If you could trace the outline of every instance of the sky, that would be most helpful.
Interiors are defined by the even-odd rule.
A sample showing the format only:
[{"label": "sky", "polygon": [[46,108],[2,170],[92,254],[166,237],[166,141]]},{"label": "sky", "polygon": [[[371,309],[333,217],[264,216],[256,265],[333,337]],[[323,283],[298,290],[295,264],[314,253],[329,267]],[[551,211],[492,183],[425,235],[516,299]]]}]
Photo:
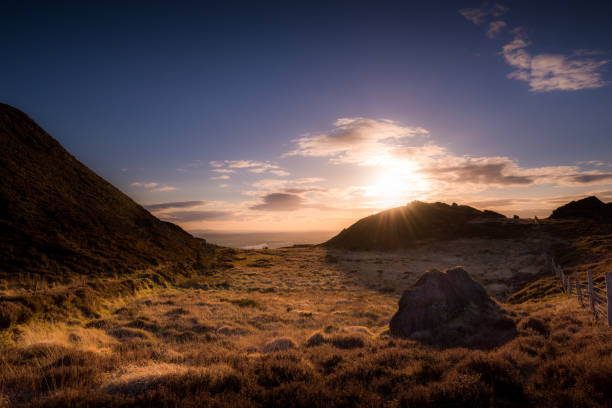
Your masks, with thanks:
[{"label": "sky", "polygon": [[338,230],[367,215],[414,200],[454,202],[527,217],[549,215],[552,209],[571,200],[593,194],[612,202],[612,4],[608,2],[574,1],[502,2],[447,1],[413,2],[157,2],[37,2],[0,1],[0,101],[22,109],[81,161],[159,217],[191,230],[246,231],[287,231]]}]

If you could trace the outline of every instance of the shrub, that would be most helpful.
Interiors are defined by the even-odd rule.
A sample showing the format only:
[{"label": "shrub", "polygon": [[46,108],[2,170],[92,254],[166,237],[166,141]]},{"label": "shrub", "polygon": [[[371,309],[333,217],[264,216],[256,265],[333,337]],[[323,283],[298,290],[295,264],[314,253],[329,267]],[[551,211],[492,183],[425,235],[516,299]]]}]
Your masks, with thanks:
[{"label": "shrub", "polygon": [[249,299],[246,298],[242,299],[236,299],[230,300],[230,304],[231,303],[240,307],[258,307],[259,303],[253,299]]},{"label": "shrub", "polygon": [[329,341],[333,346],[342,349],[349,349],[360,348],[364,347],[366,343],[363,336],[356,334],[338,334],[331,337]]}]

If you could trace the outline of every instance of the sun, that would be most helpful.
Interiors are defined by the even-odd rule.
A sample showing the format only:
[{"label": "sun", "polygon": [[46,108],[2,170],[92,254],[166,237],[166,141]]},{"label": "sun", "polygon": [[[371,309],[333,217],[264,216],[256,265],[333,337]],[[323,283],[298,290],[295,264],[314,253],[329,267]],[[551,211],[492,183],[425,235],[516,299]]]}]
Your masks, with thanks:
[{"label": "sun", "polygon": [[420,175],[416,166],[410,163],[404,163],[383,169],[375,180],[366,190],[366,196],[373,200],[372,204],[380,208],[388,208],[403,205],[410,201],[421,198],[423,194],[429,190],[429,183]]}]

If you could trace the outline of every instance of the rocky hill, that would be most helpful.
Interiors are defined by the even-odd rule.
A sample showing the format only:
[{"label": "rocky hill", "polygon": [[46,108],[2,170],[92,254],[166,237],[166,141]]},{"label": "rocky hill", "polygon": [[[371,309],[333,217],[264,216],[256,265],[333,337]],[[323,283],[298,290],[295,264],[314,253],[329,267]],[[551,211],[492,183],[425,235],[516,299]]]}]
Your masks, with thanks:
[{"label": "rocky hill", "polygon": [[8,105],[0,104],[0,144],[2,151],[0,158],[0,260],[0,279],[8,279],[29,274],[42,275],[48,279],[61,280],[76,274],[85,275],[119,274],[124,272],[171,262],[192,265],[198,260],[203,241],[195,238],[174,224],[161,221],[116,188],[97,175],[71,155],[53,138],[24,113]]},{"label": "rocky hill", "polygon": [[488,210],[481,211],[465,205],[438,203],[426,203],[418,201],[413,201],[405,206],[394,208],[363,218],[322,245],[329,247],[360,250],[377,249],[393,249],[412,246],[418,241],[429,239],[449,239],[463,237],[486,236],[513,236],[523,227],[509,222],[505,216]]}]

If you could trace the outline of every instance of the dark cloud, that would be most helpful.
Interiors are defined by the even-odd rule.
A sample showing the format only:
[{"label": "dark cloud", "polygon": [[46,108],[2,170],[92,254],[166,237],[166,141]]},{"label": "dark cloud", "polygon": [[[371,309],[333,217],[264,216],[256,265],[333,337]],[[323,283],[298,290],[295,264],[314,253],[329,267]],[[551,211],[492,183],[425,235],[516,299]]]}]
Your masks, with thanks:
[{"label": "dark cloud", "polygon": [[180,202],[170,202],[154,204],[145,206],[148,210],[153,211],[164,210],[174,208],[188,208],[197,206],[205,204],[205,201],[184,201]]},{"label": "dark cloud", "polygon": [[585,184],[594,183],[602,181],[611,180],[612,182],[612,173],[602,173],[598,174],[578,174],[566,177],[566,181],[572,183],[581,184]]},{"label": "dark cloud", "polygon": [[453,177],[456,182],[483,184],[514,185],[528,185],[533,183],[534,179],[526,176],[512,175],[506,175],[503,171],[507,169],[509,162],[482,163],[468,163],[457,166],[442,168],[434,168],[426,171],[433,175],[447,175]]},{"label": "dark cloud", "polygon": [[286,193],[296,194],[300,194],[308,192],[324,192],[328,191],[328,190],[324,188],[319,188],[314,187],[310,188],[287,188],[282,191]]},{"label": "dark cloud", "polygon": [[294,194],[280,193],[272,193],[264,196],[263,199],[263,203],[252,206],[249,208],[253,210],[270,211],[293,211],[301,208],[304,200],[299,196]]},{"label": "dark cloud", "polygon": [[234,219],[235,217],[234,213],[230,211],[220,211],[210,210],[208,211],[178,211],[167,213],[162,214],[161,218],[175,222],[189,222],[194,221],[217,220],[227,220]]},{"label": "dark cloud", "polygon": [[467,204],[477,208],[492,207],[506,206],[515,204],[520,201],[515,199],[507,198],[500,199],[496,199],[475,201],[470,202]]}]

